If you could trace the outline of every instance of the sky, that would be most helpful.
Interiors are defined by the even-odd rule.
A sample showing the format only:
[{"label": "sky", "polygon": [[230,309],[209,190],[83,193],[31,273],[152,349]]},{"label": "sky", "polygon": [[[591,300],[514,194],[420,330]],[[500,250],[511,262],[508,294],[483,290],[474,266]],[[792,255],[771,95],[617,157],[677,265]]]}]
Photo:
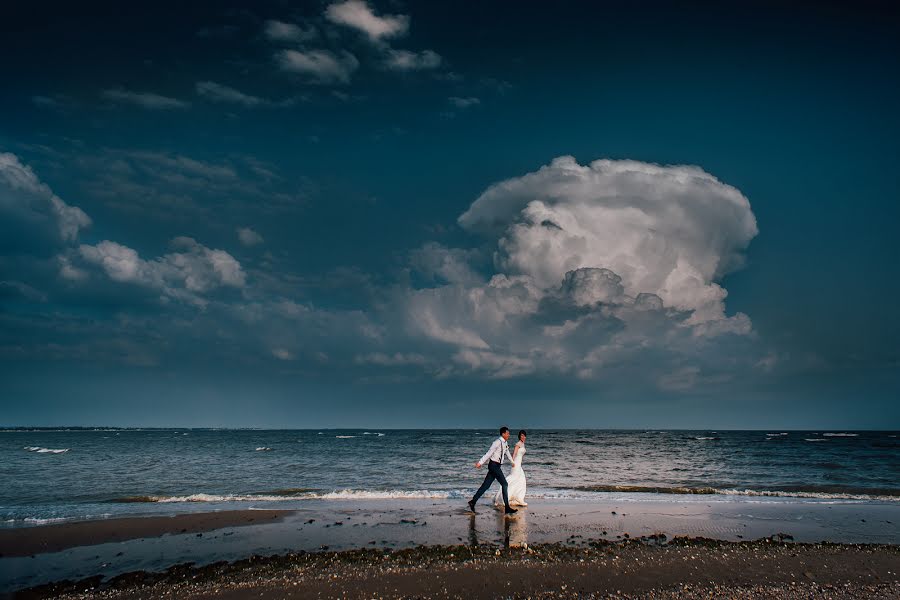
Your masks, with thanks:
[{"label": "sky", "polygon": [[497,2],[462,3],[338,0],[318,2],[21,3],[4,8],[0,26],[0,424],[237,427],[511,427],[900,429],[900,321],[897,317],[900,125],[900,20],[888,4],[668,3]]}]

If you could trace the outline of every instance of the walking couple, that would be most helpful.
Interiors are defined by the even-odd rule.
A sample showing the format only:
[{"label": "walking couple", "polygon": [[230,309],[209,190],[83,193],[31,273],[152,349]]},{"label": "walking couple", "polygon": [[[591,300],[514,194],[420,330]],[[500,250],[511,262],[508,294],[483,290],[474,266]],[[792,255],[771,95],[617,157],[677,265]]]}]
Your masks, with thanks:
[{"label": "walking couple", "polygon": [[[524,499],[526,490],[526,479],[521,464],[526,450],[525,446],[526,432],[522,429],[518,434],[518,440],[511,455],[508,444],[510,433],[508,427],[500,427],[500,437],[494,441],[486,454],[475,464],[475,468],[480,468],[486,463],[488,467],[488,471],[480,488],[468,503],[469,508],[474,512],[477,501],[489,488],[496,479],[501,484],[501,490],[494,496],[494,504],[500,506],[501,500],[507,514],[514,514],[518,511],[510,505],[528,506]],[[509,476],[505,476],[501,468],[507,459],[512,466]]]}]

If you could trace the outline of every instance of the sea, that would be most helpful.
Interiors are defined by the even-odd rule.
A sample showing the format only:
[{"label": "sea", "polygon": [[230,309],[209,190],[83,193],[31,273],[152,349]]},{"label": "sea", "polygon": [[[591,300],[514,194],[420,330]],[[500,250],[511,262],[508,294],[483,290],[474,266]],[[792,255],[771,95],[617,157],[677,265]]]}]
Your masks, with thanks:
[{"label": "sea", "polygon": [[[351,501],[421,499],[467,500],[480,484],[485,472],[473,466],[497,436],[496,430],[365,430],[145,429],[81,428],[73,429],[0,429],[0,527],[17,527],[75,520],[241,508],[288,508],[322,499]],[[524,462],[529,499],[615,499],[671,501],[702,495],[706,501],[727,501],[732,498],[785,498],[821,502],[900,503],[900,431],[530,430]]]}]

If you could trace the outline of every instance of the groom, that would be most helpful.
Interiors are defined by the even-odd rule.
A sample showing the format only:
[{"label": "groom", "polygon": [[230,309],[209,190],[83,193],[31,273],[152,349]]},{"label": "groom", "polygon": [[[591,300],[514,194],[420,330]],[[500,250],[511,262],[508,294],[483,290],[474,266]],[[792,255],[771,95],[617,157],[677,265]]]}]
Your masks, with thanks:
[{"label": "groom", "polygon": [[510,433],[508,427],[500,427],[500,437],[494,441],[487,453],[483,456],[481,460],[475,463],[475,468],[481,468],[484,463],[488,463],[488,472],[480,488],[468,503],[471,511],[475,513],[475,505],[478,500],[489,488],[495,479],[501,483],[502,495],[504,501],[506,514],[513,514],[518,511],[511,508],[508,498],[508,486],[507,481],[500,467],[506,458],[513,462],[507,443]]}]

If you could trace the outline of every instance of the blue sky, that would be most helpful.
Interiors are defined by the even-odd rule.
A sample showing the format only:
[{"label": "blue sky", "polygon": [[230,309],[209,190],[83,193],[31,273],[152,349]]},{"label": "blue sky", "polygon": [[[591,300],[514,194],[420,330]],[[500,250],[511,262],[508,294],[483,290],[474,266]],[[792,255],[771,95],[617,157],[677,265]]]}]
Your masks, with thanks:
[{"label": "blue sky", "polygon": [[585,3],[490,3],[471,5],[353,1],[303,3],[155,3],[138,6],[33,4],[12,7],[0,28],[2,92],[0,96],[0,423],[7,425],[378,426],[411,427],[510,426],[892,428],[900,426],[900,327],[893,299],[898,295],[898,67],[897,16],[884,6],[787,8],[770,5],[669,7],[654,2],[637,8]]}]

